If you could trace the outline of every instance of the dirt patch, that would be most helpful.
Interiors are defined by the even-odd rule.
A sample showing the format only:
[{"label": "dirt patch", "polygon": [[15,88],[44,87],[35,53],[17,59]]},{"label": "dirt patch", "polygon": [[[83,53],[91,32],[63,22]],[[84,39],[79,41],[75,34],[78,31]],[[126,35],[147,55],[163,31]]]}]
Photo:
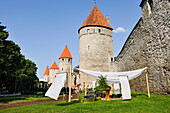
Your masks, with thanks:
[{"label": "dirt patch", "polygon": [[[60,97],[59,99],[58,97],[58,100],[51,99],[45,100],[41,100],[26,102],[16,103],[10,104],[0,105],[0,109],[9,108],[13,107],[17,107],[27,105],[37,104],[49,102],[54,102],[66,100],[66,97],[62,98],[64,97]],[[80,94],[72,94],[72,99],[77,99],[79,95]]]}]

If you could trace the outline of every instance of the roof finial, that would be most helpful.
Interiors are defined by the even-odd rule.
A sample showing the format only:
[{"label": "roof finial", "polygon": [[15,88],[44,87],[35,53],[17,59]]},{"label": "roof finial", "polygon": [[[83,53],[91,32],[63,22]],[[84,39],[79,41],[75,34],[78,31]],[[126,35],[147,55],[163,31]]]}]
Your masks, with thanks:
[{"label": "roof finial", "polygon": [[96,0],[94,0],[95,4],[96,6]]}]

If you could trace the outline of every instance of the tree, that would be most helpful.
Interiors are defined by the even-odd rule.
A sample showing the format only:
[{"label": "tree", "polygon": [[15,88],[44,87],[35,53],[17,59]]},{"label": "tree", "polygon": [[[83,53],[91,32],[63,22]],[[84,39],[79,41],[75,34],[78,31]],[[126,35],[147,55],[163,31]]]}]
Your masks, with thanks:
[{"label": "tree", "polygon": [[20,62],[23,56],[20,52],[20,47],[17,45],[12,41],[6,40],[7,39],[9,35],[8,32],[7,32],[3,30],[7,27],[1,26],[0,27],[0,54],[1,52],[0,57],[0,84],[1,88],[3,88],[8,89],[8,90],[13,92],[15,89],[16,81],[15,83],[16,76],[15,72],[20,68],[21,68]]},{"label": "tree", "polygon": [[[7,39],[9,35],[4,29],[7,27],[3,26],[0,25],[0,90],[9,90],[7,91],[12,92],[16,91],[17,87],[17,83],[19,78],[23,77],[24,76],[18,77],[22,74],[26,74],[29,77],[33,77],[29,79],[29,80],[33,81],[38,79],[36,76],[36,71],[37,69],[36,64],[29,60],[26,60],[24,56],[25,55],[22,55],[20,51],[20,47],[12,41],[8,40]],[[29,85],[31,85],[30,87],[32,87],[32,83]],[[32,88],[28,88],[30,89]]]},{"label": "tree", "polygon": [[79,70],[76,68],[79,68],[79,64],[78,66],[74,67],[73,72],[79,74]]},{"label": "tree", "polygon": [[36,88],[36,84],[38,81],[38,77],[36,75],[37,68],[35,63],[27,59],[26,59],[24,63],[24,67],[22,69],[18,70],[18,76],[19,74],[18,79],[18,83],[17,87],[20,92],[23,91],[29,91],[34,90],[35,86]]}]

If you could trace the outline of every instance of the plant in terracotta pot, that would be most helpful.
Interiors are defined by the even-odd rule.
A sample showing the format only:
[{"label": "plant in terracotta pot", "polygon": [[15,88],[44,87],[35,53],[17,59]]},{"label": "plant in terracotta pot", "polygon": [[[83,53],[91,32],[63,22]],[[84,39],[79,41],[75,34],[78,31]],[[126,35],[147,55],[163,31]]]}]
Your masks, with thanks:
[{"label": "plant in terracotta pot", "polygon": [[107,89],[111,90],[110,89],[112,88],[108,85],[107,84],[106,75],[105,78],[102,74],[101,76],[97,76],[101,79],[98,81],[99,85],[99,86],[96,87],[96,90],[99,91],[105,91]]},{"label": "plant in terracotta pot", "polygon": [[96,91],[106,91],[106,100],[109,100],[109,93],[111,88],[108,84],[107,86],[107,79],[105,75],[105,78],[102,74],[101,76],[97,76],[100,78],[99,82],[98,80],[99,86],[96,87]]}]

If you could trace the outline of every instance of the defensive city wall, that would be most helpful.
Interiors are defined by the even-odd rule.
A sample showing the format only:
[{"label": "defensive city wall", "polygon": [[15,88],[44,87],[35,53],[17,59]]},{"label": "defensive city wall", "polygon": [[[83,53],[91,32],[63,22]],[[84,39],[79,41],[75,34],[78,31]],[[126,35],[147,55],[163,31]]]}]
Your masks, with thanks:
[{"label": "defensive city wall", "polygon": [[[143,0],[140,5],[142,9],[142,17],[141,17],[129,36],[124,45],[121,51],[117,57],[116,56],[116,60],[113,65],[117,67],[116,71],[127,71],[148,67],[149,86],[150,88],[151,93],[170,93],[170,37],[170,29],[169,31],[170,23],[169,19],[170,11],[170,4],[169,0]],[[137,91],[147,92],[146,83],[145,73],[144,73],[137,78],[131,81],[130,82],[131,89]],[[114,69],[111,71],[115,71],[115,68],[111,68]]]}]

